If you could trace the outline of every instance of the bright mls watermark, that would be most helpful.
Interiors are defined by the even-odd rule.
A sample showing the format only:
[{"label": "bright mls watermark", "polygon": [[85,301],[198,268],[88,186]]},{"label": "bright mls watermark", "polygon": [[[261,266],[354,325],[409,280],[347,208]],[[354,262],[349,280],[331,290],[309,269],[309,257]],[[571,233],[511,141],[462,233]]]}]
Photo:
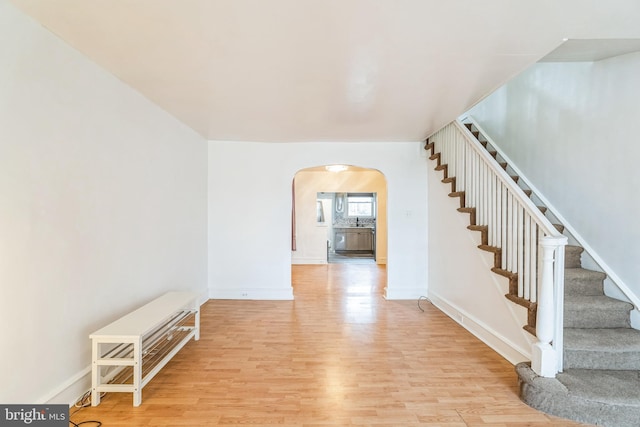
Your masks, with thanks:
[{"label": "bright mls watermark", "polygon": [[11,405],[0,405],[0,427],[28,426],[47,427],[67,427],[69,424],[69,406],[63,404],[41,405],[19,405],[13,404]]}]

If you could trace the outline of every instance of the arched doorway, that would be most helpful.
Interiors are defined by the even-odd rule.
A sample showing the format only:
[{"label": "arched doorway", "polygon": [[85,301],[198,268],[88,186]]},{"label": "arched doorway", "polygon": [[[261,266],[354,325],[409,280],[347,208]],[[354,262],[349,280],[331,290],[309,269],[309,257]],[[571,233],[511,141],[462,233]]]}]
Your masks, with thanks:
[{"label": "arched doorway", "polygon": [[292,264],[325,264],[336,260],[336,255],[345,256],[385,265],[387,260],[387,184],[385,176],[378,170],[349,165],[326,165],[303,169],[297,172],[294,178],[293,193],[292,232]]}]

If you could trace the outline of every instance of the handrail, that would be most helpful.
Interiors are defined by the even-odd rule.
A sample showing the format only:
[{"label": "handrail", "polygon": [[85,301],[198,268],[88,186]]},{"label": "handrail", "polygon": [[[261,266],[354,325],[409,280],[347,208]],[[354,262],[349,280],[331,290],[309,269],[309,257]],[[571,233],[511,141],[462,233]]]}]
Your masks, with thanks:
[{"label": "handrail", "polygon": [[506,161],[513,170],[542,203],[546,206],[553,216],[557,218],[560,223],[562,223],[565,229],[571,236],[585,251],[598,266],[634,306],[636,310],[640,311],[640,298],[636,296],[620,277],[612,269],[571,225],[558,211],[526,177],[504,152],[498,146],[478,123],[473,116],[469,115],[461,120],[462,122],[467,121],[477,128],[493,149],[497,151],[500,157]]},{"label": "handrail", "polygon": [[562,318],[564,283],[564,248],[568,239],[560,233],[508,174],[460,121],[456,120],[429,137],[429,142],[433,142],[435,151],[439,153],[441,164],[447,167],[447,177],[455,177],[455,193],[464,195],[462,199],[465,208],[474,208],[476,215],[476,225],[484,226],[487,234],[487,247],[499,254],[496,261],[500,266],[496,272],[505,272],[517,279],[517,284],[510,284],[510,293],[516,294],[518,299],[537,304],[536,334],[538,339],[532,350],[532,367],[538,375],[552,377],[562,369]]},{"label": "handrail", "polygon": [[538,208],[533,202],[511,178],[505,170],[499,166],[497,162],[472,134],[460,121],[452,122],[457,126],[459,130],[463,132],[474,150],[480,154],[494,173],[498,175],[503,183],[507,184],[510,190],[514,192],[514,195],[520,203],[527,207],[529,213],[542,228],[545,233],[550,236],[557,237],[562,235],[554,226],[551,222]]}]

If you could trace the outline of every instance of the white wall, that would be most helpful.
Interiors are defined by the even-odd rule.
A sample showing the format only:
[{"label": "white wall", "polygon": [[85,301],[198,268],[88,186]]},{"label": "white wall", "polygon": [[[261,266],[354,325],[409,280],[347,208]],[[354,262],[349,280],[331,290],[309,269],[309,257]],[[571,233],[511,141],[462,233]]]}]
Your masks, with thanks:
[{"label": "white wall", "polygon": [[376,262],[380,264],[386,264],[387,254],[387,188],[385,176],[376,170],[350,170],[337,173],[324,170],[302,170],[295,175],[296,189],[295,193],[296,203],[296,251],[292,251],[292,264],[327,264],[327,240],[333,241],[331,234],[333,227],[329,221],[321,225],[317,223],[316,212],[317,192],[341,193],[346,192],[377,193],[377,205],[375,238]]},{"label": "white wall", "polygon": [[640,171],[637,163],[640,158],[640,77],[640,52],[591,63],[540,63],[529,69],[475,107],[470,113],[559,212],[636,295],[640,295],[640,226],[638,222]]},{"label": "white wall", "polygon": [[442,183],[443,172],[433,170],[436,162],[430,162],[429,175],[429,291],[428,298],[440,309],[514,364],[531,359],[531,344],[534,337],[522,329],[527,323],[527,313],[526,309],[511,302],[505,296],[508,292],[508,280],[491,272],[494,257],[492,253],[481,251],[477,247],[480,243],[480,233],[468,230],[469,214],[460,213],[456,210],[459,206],[459,200],[448,196],[451,187]]},{"label": "white wall", "polygon": [[209,147],[209,286],[211,298],[257,298],[292,299],[291,278],[291,229],[292,181],[298,170],[326,164],[347,164],[379,170],[386,177],[388,194],[387,223],[388,227],[387,298],[415,298],[427,292],[426,160],[422,155],[421,142],[370,143],[263,143],[211,141]]},{"label": "white wall", "polygon": [[192,289],[206,294],[207,261],[206,141],[23,15],[4,0],[0,2],[0,188],[0,379],[0,403],[67,403],[89,388],[87,373],[91,362],[89,333],[170,289]]}]

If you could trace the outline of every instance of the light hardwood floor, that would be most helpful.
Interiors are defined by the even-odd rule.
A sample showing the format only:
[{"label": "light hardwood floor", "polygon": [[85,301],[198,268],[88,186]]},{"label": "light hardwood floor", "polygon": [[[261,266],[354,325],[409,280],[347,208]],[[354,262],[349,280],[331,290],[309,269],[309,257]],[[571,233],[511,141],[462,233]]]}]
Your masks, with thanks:
[{"label": "light hardwood floor", "polygon": [[331,264],[314,266],[292,266],[295,301],[210,300],[202,308],[201,341],[189,343],[143,390],[142,405],[134,409],[130,394],[107,394],[98,407],[82,409],[72,416],[72,421],[99,420],[105,426],[228,426],[244,425],[265,426],[439,426],[452,427],[475,426],[576,426],[580,424],[549,416],[528,407],[517,398],[517,381],[513,366],[423,299],[419,310],[416,301],[386,301],[382,295],[386,280],[384,266],[353,264]]}]

